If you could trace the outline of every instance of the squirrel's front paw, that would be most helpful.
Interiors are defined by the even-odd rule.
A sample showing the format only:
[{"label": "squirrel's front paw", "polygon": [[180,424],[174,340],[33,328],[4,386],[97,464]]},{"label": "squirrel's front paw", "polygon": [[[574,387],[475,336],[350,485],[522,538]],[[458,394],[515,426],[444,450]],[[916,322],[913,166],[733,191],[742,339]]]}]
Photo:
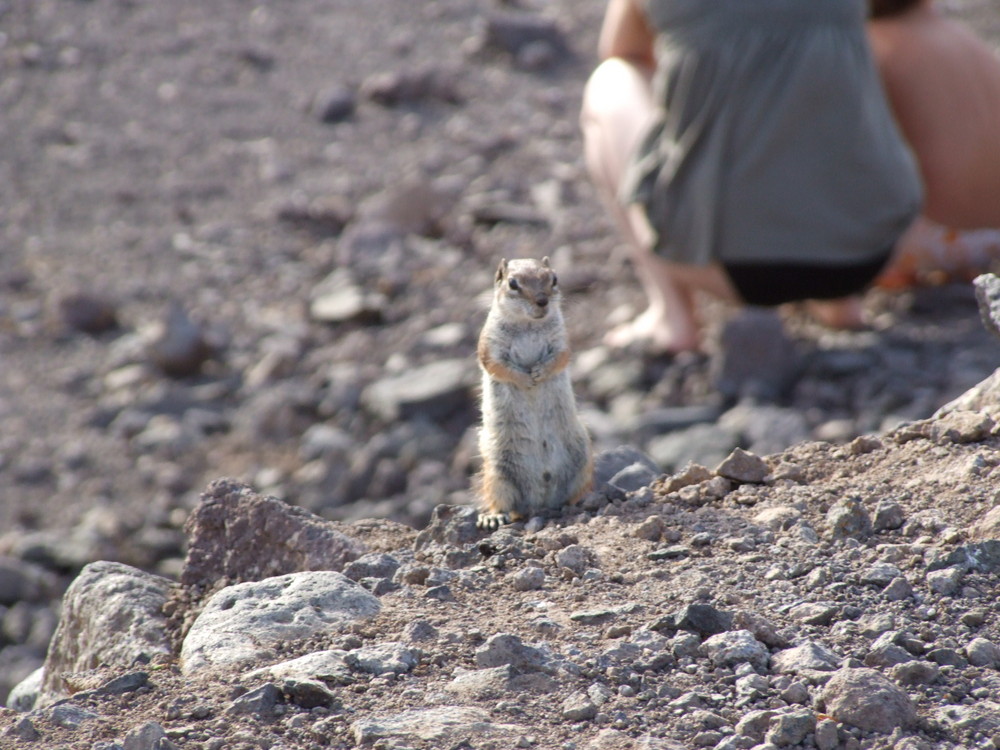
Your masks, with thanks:
[{"label": "squirrel's front paw", "polygon": [[507,512],[493,513],[489,513],[481,512],[478,516],[476,525],[478,529],[491,531],[495,531],[502,526],[510,523],[511,519]]}]

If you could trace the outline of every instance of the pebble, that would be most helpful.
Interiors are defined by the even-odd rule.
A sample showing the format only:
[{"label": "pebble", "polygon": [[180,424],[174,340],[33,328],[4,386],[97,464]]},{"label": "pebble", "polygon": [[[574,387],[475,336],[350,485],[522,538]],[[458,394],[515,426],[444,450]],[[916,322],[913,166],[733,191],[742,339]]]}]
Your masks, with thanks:
[{"label": "pebble", "polygon": [[548,667],[548,659],[542,651],[526,644],[517,635],[500,633],[490,637],[483,646],[475,650],[474,657],[476,666],[481,669],[509,665],[519,670],[526,671],[545,671]]},{"label": "pebble", "polygon": [[819,699],[826,712],[834,719],[862,730],[889,733],[898,727],[907,728],[916,721],[916,711],[908,695],[875,670],[862,668],[847,668],[836,671],[820,692]]},{"label": "pebble", "polygon": [[78,291],[59,296],[56,304],[60,321],[69,329],[89,334],[100,334],[118,327],[117,305],[108,298],[90,293]]},{"label": "pebble", "polygon": [[969,663],[977,667],[983,667],[996,669],[1000,669],[1000,646],[985,638],[974,638],[966,645],[965,650]]},{"label": "pebble", "polygon": [[763,482],[770,472],[768,465],[759,457],[740,448],[737,448],[716,467],[715,473],[719,475],[740,483],[758,483]]},{"label": "pebble", "polygon": [[283,700],[282,690],[274,683],[269,682],[242,695],[231,702],[226,710],[227,714],[233,715],[238,714],[253,714],[263,718],[268,718],[274,714],[274,710],[279,701]]},{"label": "pebble", "polygon": [[322,90],[315,95],[312,104],[312,111],[319,121],[325,124],[335,124],[345,121],[354,115],[357,103],[356,93],[350,87],[340,84],[334,84]]},{"label": "pebble", "polygon": [[198,374],[205,363],[214,353],[214,348],[208,341],[203,327],[192,319],[185,308],[179,302],[173,302],[163,317],[144,332],[147,353],[150,359],[162,372],[173,377],[188,377]]},{"label": "pebble", "polygon": [[830,530],[830,534],[833,539],[843,539],[847,538],[864,539],[872,533],[872,522],[868,513],[860,499],[851,497],[838,500],[829,510],[826,520]]},{"label": "pebble", "polygon": [[584,721],[592,719],[597,715],[598,708],[591,700],[587,693],[578,691],[570,694],[562,703],[561,708],[561,714],[563,718],[569,721]]},{"label": "pebble", "polygon": [[400,674],[408,672],[414,668],[419,660],[418,654],[415,650],[400,643],[386,642],[375,645],[363,647],[349,652],[344,656],[344,663],[353,669],[375,675],[382,675],[387,673]]},{"label": "pebble", "polygon": [[767,647],[755,639],[750,631],[742,630],[719,633],[710,637],[702,643],[702,650],[711,662],[717,666],[733,666],[743,663],[749,663],[760,672],[767,669],[770,657]]}]

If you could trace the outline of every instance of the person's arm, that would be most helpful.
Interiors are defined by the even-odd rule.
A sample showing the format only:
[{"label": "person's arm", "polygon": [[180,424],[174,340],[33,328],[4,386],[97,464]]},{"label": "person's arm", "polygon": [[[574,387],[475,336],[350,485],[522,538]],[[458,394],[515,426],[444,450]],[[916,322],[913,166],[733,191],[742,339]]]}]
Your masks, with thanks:
[{"label": "person's arm", "polygon": [[599,56],[603,60],[613,57],[622,58],[644,69],[651,70],[655,68],[654,47],[655,34],[637,0],[610,0],[601,29],[598,47]]}]

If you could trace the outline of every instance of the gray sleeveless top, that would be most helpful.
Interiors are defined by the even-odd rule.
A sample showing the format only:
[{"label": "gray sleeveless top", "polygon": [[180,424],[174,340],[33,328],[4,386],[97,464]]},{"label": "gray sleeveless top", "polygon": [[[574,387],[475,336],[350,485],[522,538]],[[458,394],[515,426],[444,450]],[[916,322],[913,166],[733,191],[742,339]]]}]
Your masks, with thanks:
[{"label": "gray sleeveless top", "polygon": [[670,261],[692,264],[790,261],[834,265],[870,261],[890,248],[918,213],[922,196],[916,165],[893,120],[865,37],[863,0],[646,0],[647,14],[658,35],[654,98],[663,107],[634,157],[623,184],[622,200],[643,205],[657,237],[656,251]]}]

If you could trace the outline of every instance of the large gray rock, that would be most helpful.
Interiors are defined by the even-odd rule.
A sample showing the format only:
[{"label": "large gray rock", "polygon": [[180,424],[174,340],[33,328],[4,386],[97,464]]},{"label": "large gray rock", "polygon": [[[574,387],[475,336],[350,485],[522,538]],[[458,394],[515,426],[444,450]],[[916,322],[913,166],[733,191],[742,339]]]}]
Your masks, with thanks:
[{"label": "large gray rock", "polygon": [[130,667],[137,659],[172,654],[163,609],[171,584],[169,580],[119,563],[101,561],[87,565],[68,588],[63,598],[60,620],[46,655],[40,703],[46,703],[69,693],[62,674],[89,670],[104,665],[111,667]]},{"label": "large gray rock", "polygon": [[477,380],[476,372],[467,359],[452,359],[433,362],[424,366],[407,370],[405,374],[387,376],[367,386],[361,394],[361,402],[366,409],[387,424],[419,417],[430,419],[443,418],[472,404],[472,390]]},{"label": "large gray rock", "polygon": [[7,606],[15,604],[20,601],[38,601],[44,599],[55,587],[54,577],[39,567],[25,561],[7,557],[0,557],[0,606]]},{"label": "large gray rock", "polygon": [[824,687],[820,695],[820,703],[825,712],[837,720],[863,730],[889,733],[898,727],[907,728],[916,721],[916,712],[914,706],[906,693],[874,669],[863,668],[845,668],[836,672]]},{"label": "large gray rock", "polygon": [[954,412],[963,411],[981,411],[991,415],[1000,415],[1000,367],[988,377],[952,401],[939,408],[932,418],[937,419]]},{"label": "large gray rock", "polygon": [[185,524],[190,543],[180,582],[188,586],[210,586],[222,578],[234,581],[256,581],[288,573],[317,570],[341,570],[365,551],[362,544],[334,529],[332,524],[300,508],[290,506],[275,498],[259,495],[247,486],[230,479],[220,479],[211,483]]},{"label": "large gray rock", "polygon": [[775,310],[748,306],[726,323],[721,334],[719,350],[713,357],[710,366],[712,379],[717,389],[728,397],[755,397],[761,400],[773,400],[784,392],[802,366],[802,359],[795,343],[787,334],[781,319]]},{"label": "large gray rock", "polygon": [[286,641],[339,630],[354,622],[376,615],[381,607],[378,599],[342,574],[331,571],[310,571],[269,578],[262,581],[237,584],[223,589],[209,599],[185,638],[181,650],[181,667],[186,675],[222,665],[246,666],[271,656],[273,647]]}]

